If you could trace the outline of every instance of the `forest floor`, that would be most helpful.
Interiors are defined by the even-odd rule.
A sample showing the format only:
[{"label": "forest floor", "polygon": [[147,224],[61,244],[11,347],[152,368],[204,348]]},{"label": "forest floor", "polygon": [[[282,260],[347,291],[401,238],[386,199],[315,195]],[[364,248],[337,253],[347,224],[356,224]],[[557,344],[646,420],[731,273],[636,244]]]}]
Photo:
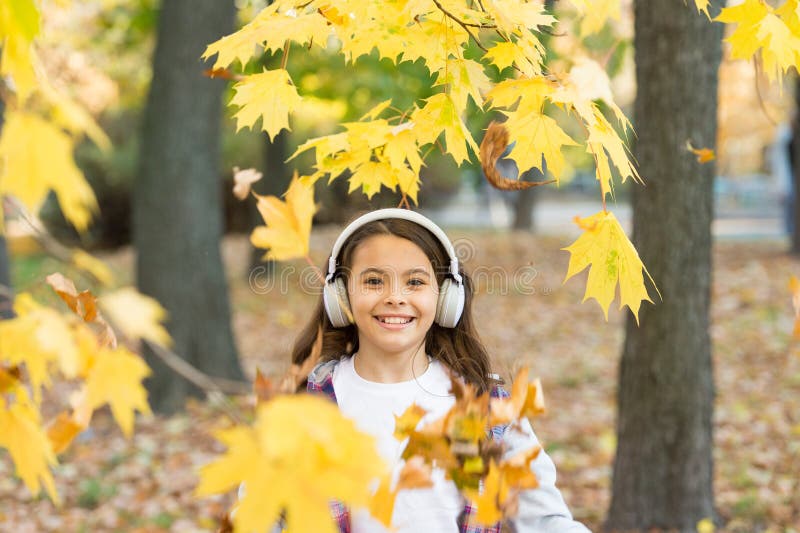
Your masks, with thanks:
[{"label": "forest floor", "polygon": [[[594,300],[582,304],[584,275],[562,284],[567,264],[569,239],[518,233],[451,230],[450,235],[479,288],[474,310],[479,330],[499,372],[507,376],[523,364],[542,379],[549,413],[533,421],[536,433],[559,468],[559,486],[574,515],[593,530],[600,530],[609,502],[615,442],[615,394],[625,315],[612,305],[607,323]],[[800,532],[800,348],[791,338],[794,320],[788,277],[800,274],[800,261],[785,254],[786,244],[778,241],[748,242],[719,242],[714,249],[712,331],[716,402],[714,418],[715,500],[724,525],[718,532]],[[54,477],[64,504],[58,509],[45,498],[32,496],[12,474],[8,457],[0,457],[0,531],[28,532],[163,531],[213,531],[219,517],[231,504],[231,496],[203,499],[193,497],[197,469],[224,449],[211,436],[215,429],[228,423],[222,406],[193,400],[185,413],[167,417],[139,417],[134,436],[127,441],[104,410],[97,415],[92,425],[61,458]],[[281,264],[275,284],[266,284],[262,273],[248,266],[250,252],[246,237],[226,237],[224,248],[234,313],[233,324],[244,370],[252,379],[256,368],[276,377],[286,370],[292,340],[303,325],[318,298],[310,268],[302,261]],[[337,232],[323,227],[313,233],[311,257],[321,266]],[[15,266],[15,283],[34,285],[51,265],[45,261],[37,267],[28,262],[23,273]],[[131,278],[132,252],[120,251],[103,257],[124,277]],[[245,413],[251,408],[248,399],[239,399],[235,405]]]}]

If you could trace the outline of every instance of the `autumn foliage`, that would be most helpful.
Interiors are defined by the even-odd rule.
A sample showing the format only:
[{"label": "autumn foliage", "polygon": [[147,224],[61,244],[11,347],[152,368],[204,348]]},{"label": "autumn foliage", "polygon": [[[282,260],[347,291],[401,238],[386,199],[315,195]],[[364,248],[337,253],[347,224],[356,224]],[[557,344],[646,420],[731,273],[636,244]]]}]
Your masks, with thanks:
[{"label": "autumn foliage", "polygon": [[[421,61],[435,78],[437,93],[402,110],[388,100],[377,104],[357,121],[341,124],[340,132],[303,141],[289,160],[307,152],[313,155],[313,167],[299,169],[284,198],[255,196],[264,224],[252,233],[251,242],[276,261],[306,256],[315,206],[312,185],[319,180],[349,179],[349,190],[371,197],[384,188],[399,192],[401,205],[417,203],[421,171],[431,150],[442,149],[458,166],[480,157],[479,143],[464,120],[470,107],[501,120],[502,138],[520,172],[533,168],[550,173],[557,183],[565,171],[565,148],[578,146],[593,158],[603,201],[614,194],[615,182],[642,182],[628,149],[632,125],[614,101],[604,66],[587,56],[573,57],[561,71],[545,68],[543,34],[563,29],[538,1],[502,0],[475,3],[452,0],[279,1],[271,3],[238,31],[208,45],[203,58],[214,58],[214,76],[236,80],[232,101],[238,128],[261,128],[272,138],[291,125],[292,113],[307,94],[300,94],[289,72],[290,56],[314,48],[341,55],[353,66],[362,55],[375,54],[393,63]],[[332,531],[326,503],[329,498],[368,508],[388,523],[394,493],[399,489],[425,485],[431,466],[444,464],[449,476],[478,506],[480,520],[487,524],[513,512],[515,491],[536,486],[528,467],[536,452],[502,461],[485,428],[541,412],[541,388],[520,374],[509,399],[491,400],[454,381],[458,401],[445,418],[433,425],[416,427],[424,412],[411,409],[398,419],[397,438],[408,438],[407,468],[398,483],[390,483],[373,447],[332,406],[316,398],[279,396],[259,404],[254,426],[238,426],[218,433],[228,452],[203,470],[199,494],[227,491],[243,482],[247,488],[233,521],[245,531],[271,524],[285,511],[291,528]],[[150,371],[132,349],[140,339],[168,345],[162,307],[128,287],[96,297],[56,274],[47,280],[65,304],[56,310],[23,293],[16,297],[16,318],[0,322],[0,447],[7,449],[19,477],[34,494],[43,489],[58,503],[51,470],[74,437],[87,427],[95,410],[107,404],[125,435],[132,433],[136,412],[149,413],[142,381]],[[36,40],[42,25],[35,0],[11,0],[0,3],[1,74],[10,81],[3,95],[5,107],[0,147],[0,193],[34,214],[53,191],[67,220],[83,232],[98,209],[96,198],[73,159],[74,146],[85,137],[104,149],[110,142],[91,116],[49,81],[38,58]],[[652,301],[644,282],[648,271],[612,213],[605,208],[597,214],[575,220],[584,233],[567,249],[571,255],[566,279],[589,268],[584,299],[595,298],[606,316],[614,296],[637,317],[641,302]],[[779,80],[800,61],[800,3],[788,0],[776,8],[760,0],[748,0],[724,10],[713,20],[736,26],[729,40],[734,58],[754,59],[771,80]],[[593,34],[620,14],[620,0],[569,0],[577,13],[580,34]],[[68,259],[106,285],[113,280],[108,268],[76,249]],[[51,388],[57,381],[69,383],[71,393],[48,420],[41,414]],[[247,73],[246,65],[264,52],[281,55],[282,67]],[[269,479],[292,480],[280,498],[267,498]],[[237,176],[238,196],[244,199],[257,176],[245,173]],[[714,150],[688,146],[687,154],[710,162]],[[482,162],[490,171],[501,151],[495,146]],[[302,488],[313,479],[321,491],[312,499]],[[695,8],[708,16],[708,0],[695,0]],[[366,490],[371,480],[380,482],[376,494]]]}]

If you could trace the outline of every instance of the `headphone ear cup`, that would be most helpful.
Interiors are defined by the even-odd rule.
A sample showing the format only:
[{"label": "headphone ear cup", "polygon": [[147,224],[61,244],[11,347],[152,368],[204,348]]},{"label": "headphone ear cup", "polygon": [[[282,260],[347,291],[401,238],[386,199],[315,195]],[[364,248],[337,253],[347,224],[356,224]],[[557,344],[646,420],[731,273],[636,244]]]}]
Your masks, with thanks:
[{"label": "headphone ear cup", "polygon": [[441,285],[437,305],[435,322],[442,327],[452,328],[456,326],[463,311],[465,300],[464,286],[447,277]]},{"label": "headphone ear cup", "polygon": [[333,326],[337,328],[345,327],[351,324],[349,316],[352,316],[349,305],[349,300],[343,278],[337,277],[324,285],[323,292],[323,301],[327,315]]}]

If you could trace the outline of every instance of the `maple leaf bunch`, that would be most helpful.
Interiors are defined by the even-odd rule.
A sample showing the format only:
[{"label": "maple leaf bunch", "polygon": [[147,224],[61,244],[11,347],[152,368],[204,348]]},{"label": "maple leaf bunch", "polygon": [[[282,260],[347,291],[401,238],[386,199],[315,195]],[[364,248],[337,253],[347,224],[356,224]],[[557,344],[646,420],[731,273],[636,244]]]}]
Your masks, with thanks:
[{"label": "maple leaf bunch", "polygon": [[439,468],[476,507],[478,523],[489,525],[516,514],[518,493],[539,486],[529,464],[541,453],[538,446],[510,455],[499,437],[505,431],[523,431],[520,420],[525,417],[541,415],[545,409],[540,381],[528,382],[528,369],[522,369],[515,379],[511,394],[501,398],[491,398],[488,393],[478,394],[476,388],[457,379],[451,380],[455,403],[443,417],[428,423],[422,421],[427,411],[414,404],[401,415],[395,417],[395,438],[405,442],[402,468],[394,479],[377,451],[375,439],[361,432],[326,398],[304,393],[290,394],[319,355],[317,348],[303,367],[292,368],[277,386],[258,372],[254,386],[256,401],[253,425],[239,424],[217,431],[216,436],[227,448],[225,453],[199,470],[200,482],[195,492],[198,496],[220,494],[240,486],[240,497],[232,514],[233,526],[238,531],[264,530],[283,520],[286,530],[334,532],[329,507],[331,499],[354,508],[366,508],[378,520],[390,528],[395,499],[399,490],[432,487],[432,469]]},{"label": "maple leaf bunch", "polygon": [[[72,311],[63,313],[39,304],[26,292],[15,298],[15,318],[0,321],[0,447],[8,450],[18,475],[34,495],[43,487],[54,502],[60,504],[50,469],[57,464],[57,455],[65,451],[76,436],[88,426],[95,410],[107,404],[126,437],[132,435],[135,412],[151,413],[142,380],[150,374],[150,369],[139,356],[117,342],[115,333],[101,311],[101,307],[130,339],[148,338],[164,344],[169,344],[169,336],[159,323],[166,314],[154,301],[129,288],[110,293],[99,301],[87,290],[79,293],[71,280],[57,273],[47,277],[48,283]],[[57,379],[75,386],[68,398],[69,407],[48,421],[42,420],[43,393]],[[125,321],[114,321],[124,315]]]},{"label": "maple leaf bunch", "polygon": [[[237,61],[244,67],[258,50],[283,53],[281,68],[239,76],[231,104],[239,108],[235,116],[238,128],[253,127],[258,120],[271,137],[289,126],[289,116],[303,100],[287,71],[291,43],[343,55],[350,64],[372,51],[394,63],[423,60],[441,91],[407,109],[393,108],[391,99],[380,103],[356,121],[341,124],[342,131],[302,142],[289,161],[306,152],[314,151],[313,170],[294,179],[283,203],[276,197],[257,198],[266,223],[250,237],[255,246],[268,249],[268,258],[285,259],[307,256],[310,225],[306,224],[309,201],[299,201],[312,193],[298,194],[299,183],[309,188],[319,179],[334,180],[347,174],[350,194],[360,190],[370,198],[384,187],[401,193],[400,206],[417,203],[421,170],[430,151],[438,146],[460,165],[480,150],[464,120],[470,99],[479,110],[504,114],[503,135],[486,135],[507,142],[520,174],[532,168],[551,173],[557,183],[567,170],[563,149],[582,144],[595,162],[607,226],[615,223],[604,205],[607,195],[613,195],[614,176],[642,183],[626,145],[631,124],[613,100],[609,78],[602,66],[588,57],[575,57],[567,72],[545,72],[541,31],[552,28],[557,22],[538,2],[503,0],[475,4],[456,0],[374,1],[317,0],[309,2],[285,0],[272,3],[241,29],[209,45],[202,57],[216,56],[215,72],[229,68]],[[586,254],[572,257],[569,278],[577,264],[592,269],[586,295],[597,299],[606,315],[616,284],[627,288],[619,307],[628,305],[637,318],[640,301],[651,301],[643,283],[639,283],[644,267],[623,231],[617,226],[614,239],[603,238],[604,233],[588,232],[580,247]],[[586,33],[598,31],[608,19],[619,17],[619,4],[613,0],[593,2],[572,1],[585,20],[594,21],[581,29]],[[586,136],[574,140],[551,115],[556,108]],[[496,146],[484,167],[491,166],[507,146]],[[498,69],[501,80],[493,84],[485,69]],[[604,113],[599,103],[616,117],[612,122]],[[483,52],[478,58],[470,48],[473,43]],[[600,276],[601,265],[613,265]],[[303,239],[292,245],[289,235]]]}]

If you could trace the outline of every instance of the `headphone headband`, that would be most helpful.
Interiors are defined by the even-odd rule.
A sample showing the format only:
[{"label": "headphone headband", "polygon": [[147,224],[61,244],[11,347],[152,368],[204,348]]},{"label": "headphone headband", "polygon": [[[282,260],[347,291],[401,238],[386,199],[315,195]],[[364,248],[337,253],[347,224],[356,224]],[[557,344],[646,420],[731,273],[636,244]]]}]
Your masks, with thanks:
[{"label": "headphone headband", "polygon": [[349,237],[359,228],[365,224],[376,220],[387,219],[402,219],[417,223],[430,231],[441,242],[450,258],[450,274],[459,285],[463,282],[458,270],[459,270],[458,260],[453,246],[442,229],[427,217],[411,210],[398,208],[385,208],[366,213],[347,225],[335,242],[329,260],[326,282],[330,282],[336,271],[336,260],[342,247]]}]

